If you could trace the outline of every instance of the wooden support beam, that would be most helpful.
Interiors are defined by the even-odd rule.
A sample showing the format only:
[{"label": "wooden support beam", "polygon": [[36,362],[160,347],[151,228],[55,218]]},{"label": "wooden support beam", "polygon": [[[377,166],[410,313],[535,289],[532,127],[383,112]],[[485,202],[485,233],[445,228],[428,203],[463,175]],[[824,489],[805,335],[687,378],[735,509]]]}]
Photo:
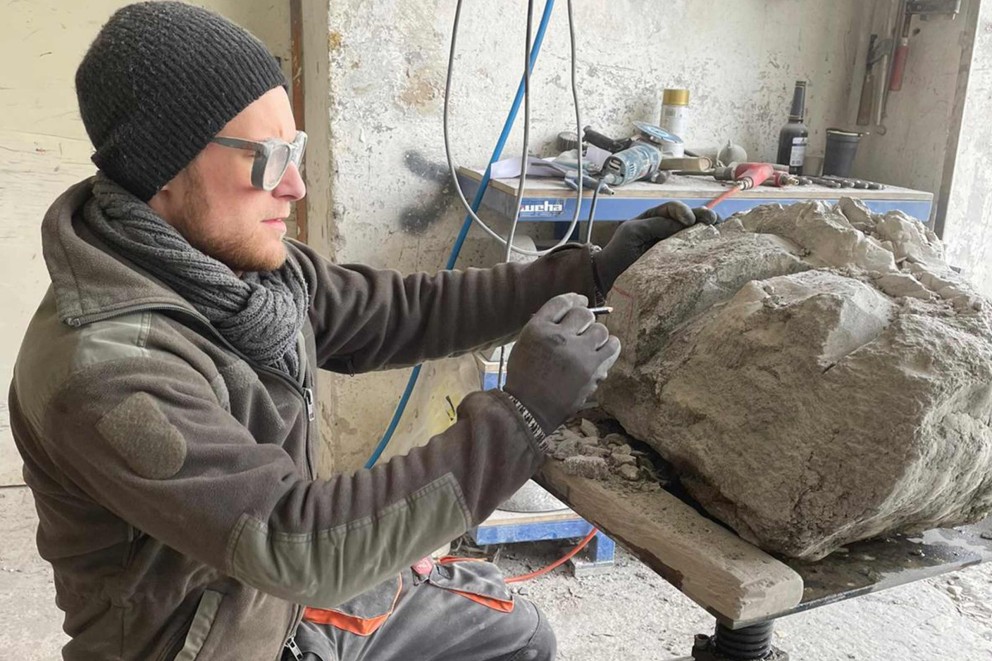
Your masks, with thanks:
[{"label": "wooden support beam", "polygon": [[[304,69],[302,0],[290,0],[291,58],[291,98],[295,122],[298,130],[306,131],[305,112],[305,92]],[[309,231],[306,198],[295,206],[297,230],[297,240],[307,244]],[[308,182],[304,171],[303,176],[304,183]]]},{"label": "wooden support beam", "polygon": [[703,516],[691,507],[666,491],[640,491],[614,486],[607,482],[566,474],[560,461],[548,460],[539,475],[539,482],[554,495],[568,504],[575,512],[594,524],[688,596],[728,626],[734,627],[762,621],[798,605],[804,594],[804,582],[797,572],[717,523]]}]

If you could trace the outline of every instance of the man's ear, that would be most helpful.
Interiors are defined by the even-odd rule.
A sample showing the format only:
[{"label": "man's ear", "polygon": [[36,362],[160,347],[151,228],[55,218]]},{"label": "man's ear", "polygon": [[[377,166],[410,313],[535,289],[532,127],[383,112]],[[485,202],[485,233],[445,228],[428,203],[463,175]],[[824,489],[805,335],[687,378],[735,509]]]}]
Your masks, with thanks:
[{"label": "man's ear", "polygon": [[168,221],[170,214],[170,210],[174,207],[175,202],[174,198],[177,192],[174,186],[175,178],[167,183],[151,198],[147,202],[148,206],[160,216]]},{"label": "man's ear", "polygon": [[148,201],[148,205],[159,215],[168,221],[173,211],[181,205],[186,188],[189,184],[188,179],[191,173],[192,162],[162,186],[154,196]]}]

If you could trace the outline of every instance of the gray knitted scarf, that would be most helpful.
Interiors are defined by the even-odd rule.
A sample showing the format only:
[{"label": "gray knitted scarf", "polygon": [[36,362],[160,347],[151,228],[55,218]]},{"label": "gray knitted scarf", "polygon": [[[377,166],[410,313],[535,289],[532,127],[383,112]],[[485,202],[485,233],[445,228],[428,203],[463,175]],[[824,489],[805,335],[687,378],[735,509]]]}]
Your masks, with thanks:
[{"label": "gray knitted scarf", "polygon": [[300,371],[297,337],[303,326],[308,307],[308,294],[302,271],[294,260],[288,258],[280,269],[270,272],[249,272],[239,278],[228,267],[190,245],[187,240],[138,198],[99,173],[93,187],[93,198],[84,208],[84,220],[92,231],[122,256],[163,281],[203,314],[227,341],[251,360],[298,378]]}]

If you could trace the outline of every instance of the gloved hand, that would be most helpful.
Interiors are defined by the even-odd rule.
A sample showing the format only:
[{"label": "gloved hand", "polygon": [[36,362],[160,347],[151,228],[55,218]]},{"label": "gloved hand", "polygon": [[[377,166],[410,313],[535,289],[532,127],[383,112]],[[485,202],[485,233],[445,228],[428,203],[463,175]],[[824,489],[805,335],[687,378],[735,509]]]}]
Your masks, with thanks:
[{"label": "gloved hand", "polygon": [[588,308],[588,298],[578,294],[563,294],[549,300],[523,328],[509,359],[504,390],[522,403],[531,413],[546,433],[551,433],[580,408],[603,380],[619,355],[620,343],[603,325],[595,321],[595,316]]},{"label": "gloved hand", "polygon": [[620,224],[609,243],[599,252],[592,255],[595,273],[600,292],[604,295],[611,289],[616,279],[656,243],[673,235],[685,228],[698,223],[713,225],[719,221],[719,216],[711,209],[700,207],[692,209],[682,202],[671,201],[645,211],[636,217]]}]

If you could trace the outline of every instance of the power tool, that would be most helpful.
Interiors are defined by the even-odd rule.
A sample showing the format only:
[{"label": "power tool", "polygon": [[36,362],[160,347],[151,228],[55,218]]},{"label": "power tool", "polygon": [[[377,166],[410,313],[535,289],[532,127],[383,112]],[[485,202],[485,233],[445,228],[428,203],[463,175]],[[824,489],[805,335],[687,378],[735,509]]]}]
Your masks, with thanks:
[{"label": "power tool", "polygon": [[642,122],[634,122],[639,134],[629,139],[615,140],[595,131],[588,127],[584,128],[584,139],[591,144],[614,153],[605,160],[601,172],[601,180],[607,185],[620,186],[633,182],[646,179],[656,182],[667,178],[667,173],[662,174],[659,170],[664,154],[664,143],[682,142],[679,138],[656,126]]},{"label": "power tool", "polygon": [[645,142],[636,142],[629,147],[608,157],[604,163],[601,174],[602,181],[610,185],[619,186],[636,181],[650,178],[657,174],[663,155],[660,149],[653,145]]},{"label": "power tool", "polygon": [[733,182],[732,187],[704,206],[712,209],[721,202],[742,190],[748,190],[763,184],[779,187],[798,184],[798,179],[787,172],[776,169],[774,165],[767,163],[733,163],[728,166],[714,169],[714,178],[720,181],[726,181]]}]

